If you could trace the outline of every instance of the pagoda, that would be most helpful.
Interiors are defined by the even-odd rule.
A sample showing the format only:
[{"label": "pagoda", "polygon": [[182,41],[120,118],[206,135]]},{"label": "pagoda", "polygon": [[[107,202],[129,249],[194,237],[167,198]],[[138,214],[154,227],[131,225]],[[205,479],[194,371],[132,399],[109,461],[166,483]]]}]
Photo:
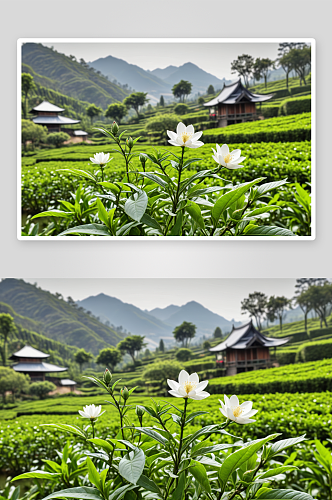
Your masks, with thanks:
[{"label": "pagoda", "polygon": [[209,349],[212,352],[216,354],[216,362],[218,367],[225,369],[225,375],[234,375],[238,373],[264,368],[272,366],[270,355],[270,348],[274,348],[286,344],[290,338],[285,338],[279,339],[266,337],[255,328],[251,320],[249,323],[236,328],[234,326],[227,339],[216,346]]},{"label": "pagoda", "polygon": [[218,96],[203,105],[210,108],[210,119],[218,121],[218,127],[224,127],[228,125],[250,121],[257,119],[256,103],[261,103],[267,101],[272,98],[274,94],[270,94],[262,95],[253,93],[244,87],[240,79],[237,81],[229,85],[225,85]]},{"label": "pagoda", "polygon": [[63,116],[59,116],[59,113],[61,113],[65,110],[47,101],[43,101],[43,102],[29,111],[36,115],[32,120],[35,124],[45,126],[47,127],[49,133],[56,132],[61,132],[61,125],[68,125],[80,123],[80,120],[74,120],[70,118]]},{"label": "pagoda", "polygon": [[61,367],[43,361],[48,358],[50,355],[42,352],[26,344],[24,347],[12,355],[10,359],[17,361],[17,364],[13,365],[13,369],[17,372],[29,375],[32,382],[39,381],[45,381],[45,374],[48,373],[63,372],[69,369],[65,367]]}]

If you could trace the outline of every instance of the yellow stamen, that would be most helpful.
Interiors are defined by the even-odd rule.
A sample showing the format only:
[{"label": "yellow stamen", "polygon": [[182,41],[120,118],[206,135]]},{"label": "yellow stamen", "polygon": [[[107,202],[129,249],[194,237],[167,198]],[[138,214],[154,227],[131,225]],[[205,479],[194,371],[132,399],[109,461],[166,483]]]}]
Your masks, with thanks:
[{"label": "yellow stamen", "polygon": [[183,132],[181,135],[181,136],[183,143],[186,143],[192,136],[193,135],[187,132]]},{"label": "yellow stamen", "polygon": [[237,407],[231,411],[233,411],[234,418],[235,417],[239,417],[243,412],[243,411],[239,405],[238,407]]},{"label": "yellow stamen", "polygon": [[232,160],[232,156],[229,152],[224,158],[225,163],[230,163]]},{"label": "yellow stamen", "polygon": [[183,386],[187,394],[188,394],[195,388],[197,384],[194,382],[190,382],[192,381],[187,380],[184,384]]}]

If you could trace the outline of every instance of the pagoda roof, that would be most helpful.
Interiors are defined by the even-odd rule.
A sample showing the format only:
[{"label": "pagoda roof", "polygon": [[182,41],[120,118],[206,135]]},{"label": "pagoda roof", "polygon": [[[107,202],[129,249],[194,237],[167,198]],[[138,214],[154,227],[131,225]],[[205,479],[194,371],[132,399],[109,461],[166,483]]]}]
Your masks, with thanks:
[{"label": "pagoda roof", "polygon": [[25,345],[24,347],[15,353],[12,354],[11,359],[16,358],[14,357],[23,358],[48,358],[50,355],[36,349],[28,345]]},{"label": "pagoda roof", "polygon": [[27,363],[19,362],[19,363],[13,366],[13,368],[16,372],[33,373],[41,373],[62,372],[68,370],[68,368],[66,367],[59,367],[59,366],[44,362],[36,363]]},{"label": "pagoda roof", "polygon": [[227,339],[214,347],[209,349],[212,352],[219,352],[224,351],[229,348],[234,349],[245,349],[250,348],[253,344],[257,345],[257,343],[264,347],[275,347],[280,346],[287,343],[291,338],[285,338],[281,339],[271,338],[265,336],[255,328],[251,320],[250,322],[237,328],[233,327],[232,331]]},{"label": "pagoda roof", "polygon": [[229,85],[224,85],[224,86],[219,95],[210,101],[204,104],[204,106],[208,107],[214,106],[220,103],[229,104],[234,104],[245,101],[246,102],[253,102],[253,103],[266,101],[272,98],[274,94],[269,94],[263,95],[259,94],[255,94],[250,91],[244,87],[240,78],[239,80]]},{"label": "pagoda roof", "polygon": [[74,136],[86,136],[89,134],[85,131],[79,130],[75,130],[74,132]]},{"label": "pagoda roof", "polygon": [[38,105],[31,110],[30,112],[54,112],[59,113],[64,111],[64,108],[61,108],[47,101],[44,101]]},{"label": "pagoda roof", "polygon": [[41,125],[48,125],[55,124],[60,125],[75,124],[80,123],[80,120],[73,120],[73,119],[62,116],[45,116],[41,115],[43,116],[37,116],[31,120],[36,124]]},{"label": "pagoda roof", "polygon": [[77,385],[77,382],[74,381],[70,379],[61,379],[60,381],[60,385],[65,386],[72,386]]}]

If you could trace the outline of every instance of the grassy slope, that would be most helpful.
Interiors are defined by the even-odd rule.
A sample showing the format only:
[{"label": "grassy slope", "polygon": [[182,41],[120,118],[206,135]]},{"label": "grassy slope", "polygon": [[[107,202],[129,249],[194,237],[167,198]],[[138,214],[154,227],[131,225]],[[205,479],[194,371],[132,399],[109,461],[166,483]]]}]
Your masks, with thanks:
[{"label": "grassy slope", "polygon": [[64,301],[58,299],[49,292],[44,291],[24,282],[23,280],[5,279],[0,284],[0,301],[10,305],[20,315],[25,316],[44,325],[43,335],[69,345],[83,347],[93,353],[97,353],[101,349],[110,345],[115,345],[121,340],[122,336],[118,333],[100,322],[96,319],[74,308]]},{"label": "grassy slope", "polygon": [[[279,325],[274,326],[264,330],[264,334],[275,337],[295,335],[293,334],[305,331],[304,330],[304,320],[302,321],[297,321],[290,323],[284,324],[281,332]],[[308,331],[318,329],[320,329],[320,322],[318,318],[309,318],[308,321]],[[332,326],[332,313],[327,320],[329,326]],[[322,335],[324,335],[324,327],[322,330]]]},{"label": "grassy slope", "polygon": [[73,61],[68,57],[42,45],[43,44],[27,43],[22,46],[22,61],[33,69],[38,75],[42,75],[42,79],[36,78],[36,81],[42,85],[46,83],[48,87],[67,95],[81,100],[96,104],[104,109],[113,102],[122,101],[129,94],[125,90],[107,80],[104,76],[97,74],[90,69],[83,66],[80,63]]}]

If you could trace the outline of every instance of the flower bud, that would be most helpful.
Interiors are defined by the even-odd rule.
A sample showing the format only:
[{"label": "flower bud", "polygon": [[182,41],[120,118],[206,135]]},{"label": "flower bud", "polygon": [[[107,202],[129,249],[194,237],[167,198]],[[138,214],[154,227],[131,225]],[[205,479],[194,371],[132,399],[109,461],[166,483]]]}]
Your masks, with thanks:
[{"label": "flower bud", "polygon": [[129,137],[127,140],[127,144],[130,150],[131,149],[132,149],[134,144],[133,141],[132,137]]},{"label": "flower bud", "polygon": [[121,391],[121,395],[125,401],[129,398],[130,395],[128,390],[125,386]]},{"label": "flower bud", "polygon": [[114,121],[112,127],[111,126],[111,131],[114,136],[116,136],[119,130],[119,128],[118,124]]},{"label": "flower bud", "polygon": [[138,417],[142,417],[144,415],[145,411],[144,407],[137,405],[135,410],[136,414]]},{"label": "flower bud", "polygon": [[147,160],[146,156],[145,155],[141,153],[139,156],[139,159],[142,165],[144,166]]},{"label": "flower bud", "polygon": [[112,379],[112,375],[110,371],[106,368],[104,373],[103,380],[106,385],[109,386],[110,383]]}]

